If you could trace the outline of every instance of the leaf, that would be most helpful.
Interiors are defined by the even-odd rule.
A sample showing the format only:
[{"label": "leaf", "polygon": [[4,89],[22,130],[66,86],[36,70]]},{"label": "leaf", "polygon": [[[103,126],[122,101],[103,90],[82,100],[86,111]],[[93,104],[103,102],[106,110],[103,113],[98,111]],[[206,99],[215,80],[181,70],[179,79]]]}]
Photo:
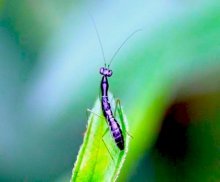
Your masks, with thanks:
[{"label": "leaf", "polygon": [[[127,122],[122,110],[120,107],[117,107],[116,114],[116,119],[121,127],[125,142],[125,149],[122,151],[117,147],[108,127],[107,123],[102,115],[101,104],[99,99],[97,99],[94,106],[92,110],[95,113],[91,113],[88,120],[88,124],[86,132],[84,138],[82,146],[80,148],[74,167],[71,179],[71,181],[81,181],[79,182],[88,181],[115,181],[119,173],[125,159],[128,148],[129,140],[127,133]],[[114,107],[115,103],[114,99],[109,98],[110,101],[113,100],[113,104],[111,104],[114,114]],[[103,136],[103,135],[107,129],[107,134]]]}]

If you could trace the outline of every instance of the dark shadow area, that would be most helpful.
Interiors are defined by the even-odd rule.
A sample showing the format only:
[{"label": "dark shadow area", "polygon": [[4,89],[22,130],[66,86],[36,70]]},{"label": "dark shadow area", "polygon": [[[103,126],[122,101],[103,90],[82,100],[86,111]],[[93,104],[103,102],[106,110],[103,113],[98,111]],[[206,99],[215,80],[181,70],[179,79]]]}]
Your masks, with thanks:
[{"label": "dark shadow area", "polygon": [[177,160],[184,160],[184,158],[187,152],[188,148],[187,143],[188,145],[188,139],[187,130],[190,119],[187,108],[187,103],[182,102],[178,102],[174,104],[173,104],[167,111],[163,120],[160,132],[155,145],[155,150],[163,156],[174,162]]},{"label": "dark shadow area", "polygon": [[220,141],[219,132],[220,134],[219,121],[220,115],[219,110],[220,96],[218,92],[208,94],[194,95],[180,98],[172,103],[165,112],[164,116],[161,122],[161,126],[159,129],[159,133],[154,145],[150,153],[155,173],[155,181],[197,181],[201,182],[212,181],[219,181],[220,178],[219,173],[219,159],[220,155],[219,151]]}]

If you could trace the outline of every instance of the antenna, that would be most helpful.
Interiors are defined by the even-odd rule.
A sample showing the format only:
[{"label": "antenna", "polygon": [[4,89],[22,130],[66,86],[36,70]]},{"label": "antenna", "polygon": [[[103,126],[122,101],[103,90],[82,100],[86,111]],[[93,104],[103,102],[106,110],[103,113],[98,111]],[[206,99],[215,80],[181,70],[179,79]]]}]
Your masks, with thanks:
[{"label": "antenna", "polygon": [[91,19],[96,32],[99,42],[101,49],[102,54],[105,66],[106,68],[106,61],[104,51],[101,40],[97,27],[94,19],[92,15],[90,14],[89,14]]},{"label": "antenna", "polygon": [[113,60],[116,56],[120,50],[130,38],[134,36],[137,32],[141,31],[143,29],[138,29],[136,30],[129,35],[120,46],[116,51],[112,57],[109,64],[108,63],[108,68],[109,68]]}]

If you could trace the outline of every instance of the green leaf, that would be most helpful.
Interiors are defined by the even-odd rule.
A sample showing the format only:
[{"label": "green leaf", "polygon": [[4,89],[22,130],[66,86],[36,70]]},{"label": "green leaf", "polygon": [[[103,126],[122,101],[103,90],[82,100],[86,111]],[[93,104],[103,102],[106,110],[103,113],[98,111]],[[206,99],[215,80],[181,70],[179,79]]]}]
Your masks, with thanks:
[{"label": "green leaf", "polygon": [[[120,106],[116,108],[116,115],[115,117],[119,123],[121,127],[125,142],[125,149],[122,151],[117,147],[111,134],[106,121],[102,115],[101,104],[99,99],[97,99],[88,120],[88,124],[86,132],[84,138],[82,146],[81,146],[77,157],[77,161],[75,163],[72,175],[71,181],[81,181],[79,182],[88,181],[115,181],[119,173],[125,159],[128,150],[129,138],[126,131],[128,131],[126,118]],[[113,101],[111,105],[114,113],[115,103],[114,99],[110,98],[108,99]],[[103,136],[103,135],[107,129],[107,133]]]}]

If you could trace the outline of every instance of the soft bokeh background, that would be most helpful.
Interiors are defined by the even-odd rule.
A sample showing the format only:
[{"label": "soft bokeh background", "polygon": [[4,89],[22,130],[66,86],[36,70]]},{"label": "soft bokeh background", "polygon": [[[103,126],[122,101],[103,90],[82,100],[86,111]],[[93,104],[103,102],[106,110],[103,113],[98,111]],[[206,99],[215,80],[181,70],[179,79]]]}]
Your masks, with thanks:
[{"label": "soft bokeh background", "polygon": [[129,34],[140,27],[142,32],[135,35],[122,49],[112,64],[113,76],[110,80],[110,88],[115,96],[120,98],[125,112],[129,121],[130,132],[134,138],[131,144],[127,158],[119,179],[125,181],[220,181],[220,175],[220,69],[220,4],[218,0],[176,1],[172,0],[144,1],[98,1],[42,0],[38,1],[28,0],[0,0],[0,175],[0,181],[68,181],[79,147],[82,142],[87,120],[86,109],[91,108],[99,93],[100,76],[98,72],[100,66],[104,65],[97,37],[89,15],[92,14],[99,30],[107,60],[111,58],[115,51]]}]

